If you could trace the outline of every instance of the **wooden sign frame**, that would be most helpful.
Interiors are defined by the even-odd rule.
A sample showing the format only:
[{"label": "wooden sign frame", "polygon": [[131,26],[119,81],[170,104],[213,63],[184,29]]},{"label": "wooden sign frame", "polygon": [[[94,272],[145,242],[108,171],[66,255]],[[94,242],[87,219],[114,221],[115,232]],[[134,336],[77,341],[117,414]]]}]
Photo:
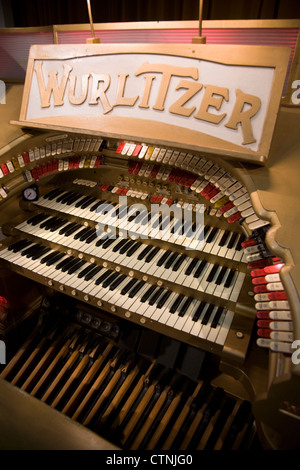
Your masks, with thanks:
[{"label": "wooden sign frame", "polygon": [[225,156],[262,164],[267,160],[280,103],[290,52],[288,48],[262,46],[192,45],[87,44],[83,45],[46,45],[32,46],[30,50],[19,121],[13,123],[26,127],[41,129],[75,132],[131,141],[150,143]]}]

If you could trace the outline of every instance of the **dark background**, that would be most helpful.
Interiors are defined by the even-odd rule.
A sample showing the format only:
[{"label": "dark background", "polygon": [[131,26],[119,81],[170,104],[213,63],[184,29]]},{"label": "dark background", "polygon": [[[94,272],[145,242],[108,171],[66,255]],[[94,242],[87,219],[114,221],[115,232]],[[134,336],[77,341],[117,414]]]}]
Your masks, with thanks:
[{"label": "dark background", "polygon": [[[199,16],[199,0],[91,0],[91,4],[94,23],[116,22],[155,21],[197,20]],[[7,27],[20,27],[43,26],[57,24],[65,24],[88,23],[89,19],[86,0],[2,0],[2,7]],[[254,19],[295,19],[300,18],[300,0],[204,0],[203,13],[203,20]]]}]

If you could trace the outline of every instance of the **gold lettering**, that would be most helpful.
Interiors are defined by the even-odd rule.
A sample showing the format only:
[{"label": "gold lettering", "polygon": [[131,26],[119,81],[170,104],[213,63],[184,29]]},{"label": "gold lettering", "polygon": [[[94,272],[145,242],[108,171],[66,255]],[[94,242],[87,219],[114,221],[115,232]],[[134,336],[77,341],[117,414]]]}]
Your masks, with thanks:
[{"label": "gold lettering", "polygon": [[[210,122],[215,124],[219,124],[226,115],[225,113],[219,115],[211,113],[207,110],[210,106],[218,110],[221,108],[222,103],[224,98],[227,102],[229,98],[229,90],[226,88],[210,85],[205,85],[205,91],[198,113],[194,117],[198,119]],[[213,96],[215,95],[219,95],[219,97]]]},{"label": "gold lettering", "polygon": [[60,86],[59,87],[57,79],[58,71],[51,71],[48,75],[48,79],[47,88],[45,85],[42,69],[43,62],[39,61],[35,66],[35,67],[41,100],[41,107],[43,108],[50,107],[50,103],[51,95],[53,92],[54,102],[54,106],[61,106],[65,103],[63,101],[66,88],[67,81],[70,73],[73,68],[66,64],[63,65],[63,74]]},{"label": "gold lettering", "polygon": [[75,97],[75,91],[77,79],[77,75],[70,75],[69,80],[69,93],[68,95],[70,103],[74,105],[79,105],[83,103],[86,100],[88,92],[88,82],[90,74],[85,74],[82,76],[81,83],[81,94],[79,97]]},{"label": "gold lettering", "polygon": [[[92,73],[93,82],[92,84],[91,101],[88,103],[91,105],[97,105],[99,98],[103,108],[103,115],[109,112],[113,109],[108,100],[106,93],[107,89],[109,88],[111,79],[109,74],[100,74]],[[103,82],[103,86],[100,86],[101,82]]]},{"label": "gold lettering", "polygon": [[169,87],[170,81],[172,76],[190,77],[196,80],[198,79],[198,69],[195,67],[181,67],[169,65],[161,64],[150,64],[146,62],[139,68],[135,74],[137,76],[144,73],[161,73],[162,75],[161,81],[156,101],[152,109],[163,111],[165,101]]},{"label": "gold lettering", "polygon": [[197,93],[202,89],[203,85],[199,83],[192,82],[187,80],[182,80],[175,89],[178,90],[182,88],[187,90],[174,104],[170,106],[169,111],[174,114],[177,114],[189,117],[193,113],[196,108],[195,106],[190,108],[184,108],[183,105],[188,101]]},{"label": "gold lettering", "polygon": [[149,107],[149,103],[150,92],[152,87],[152,83],[156,76],[152,75],[147,75],[144,77],[146,82],[145,85],[144,91],[139,107],[148,109]]},{"label": "gold lettering", "polygon": [[[228,122],[224,126],[232,129],[237,130],[237,125],[241,124],[243,135],[243,140],[242,145],[250,144],[257,142],[253,135],[252,125],[250,120],[254,117],[259,110],[261,106],[261,99],[255,96],[243,93],[241,90],[237,89],[236,94],[237,99],[233,110]],[[243,111],[244,106],[247,102],[250,106],[247,110]]]},{"label": "gold lettering", "polygon": [[134,97],[130,98],[126,98],[124,95],[125,91],[125,86],[127,78],[129,74],[127,73],[120,73],[119,75],[118,73],[119,79],[117,93],[116,101],[114,105],[115,106],[134,106],[134,105],[137,100],[139,96],[138,95]]}]

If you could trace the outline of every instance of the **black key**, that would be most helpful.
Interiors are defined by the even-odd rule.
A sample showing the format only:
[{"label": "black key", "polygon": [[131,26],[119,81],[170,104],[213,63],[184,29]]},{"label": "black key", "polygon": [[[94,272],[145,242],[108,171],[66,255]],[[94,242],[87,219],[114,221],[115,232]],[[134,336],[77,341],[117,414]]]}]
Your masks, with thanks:
[{"label": "black key", "polygon": [[67,193],[65,196],[64,195],[60,201],[62,204],[66,204],[68,201],[74,197],[75,194],[75,196],[77,195],[73,192],[71,192]]},{"label": "black key", "polygon": [[80,194],[74,194],[74,196],[68,199],[67,204],[69,206],[73,204],[81,198],[83,196]]},{"label": "black key", "polygon": [[201,301],[197,308],[197,309],[193,316],[192,320],[196,322],[198,321],[206,304],[204,301]]},{"label": "black key", "polygon": [[147,245],[141,253],[139,254],[137,259],[140,260],[142,260],[149,252],[149,251],[153,249],[153,246],[151,245]]},{"label": "black key", "polygon": [[30,224],[34,226],[41,222],[50,216],[46,214],[36,214],[36,215],[27,220],[27,224]]},{"label": "black key", "polygon": [[189,265],[188,266],[185,272],[185,275],[190,275],[197,264],[199,260],[198,258],[193,258]]},{"label": "black key", "polygon": [[210,304],[207,309],[204,315],[204,316],[201,321],[201,324],[206,325],[208,322],[210,318],[212,312],[215,306],[212,304]]},{"label": "black key", "polygon": [[196,227],[196,222],[194,222],[191,226],[187,233],[186,232],[186,236],[187,238],[191,238],[195,235]]},{"label": "black key", "polygon": [[195,279],[196,278],[199,278],[203,270],[207,263],[207,261],[203,260],[202,260],[196,270],[194,274]]},{"label": "black key", "polygon": [[73,266],[78,262],[78,259],[76,258],[74,258],[72,259],[67,262],[61,267],[61,271],[64,272],[65,272]]},{"label": "black key", "polygon": [[188,297],[183,303],[179,310],[179,315],[180,317],[184,316],[184,315],[189,307],[193,300],[193,298],[192,297]]},{"label": "black key", "polygon": [[49,197],[48,198],[49,201],[53,200],[59,196],[60,195],[64,194],[65,192],[65,190],[63,189],[59,189]]},{"label": "black key", "polygon": [[184,298],[184,295],[183,294],[179,294],[173,303],[170,309],[170,313],[175,313],[175,312],[178,308],[180,304]]},{"label": "black key", "polygon": [[[52,191],[50,195],[47,196],[47,198],[49,201],[53,200],[61,194],[66,192],[65,191],[64,189],[56,189]],[[45,199],[45,196],[44,197]]]},{"label": "black key", "polygon": [[109,238],[105,241],[104,242],[102,246],[102,248],[106,249],[107,248],[112,244],[114,243],[116,239],[114,238]]},{"label": "black key", "polygon": [[51,225],[52,221],[57,219],[55,217],[51,217],[48,215],[47,219],[42,222],[39,226],[41,228],[43,228],[48,229],[46,228],[50,225],[49,224]]},{"label": "black key", "polygon": [[227,230],[225,230],[224,234],[222,236],[220,241],[219,242],[219,246],[225,246],[226,243],[229,236],[230,236],[230,232]]},{"label": "black key", "polygon": [[191,226],[192,228],[193,221],[190,221],[190,220],[186,222],[183,226],[183,234],[186,235],[187,235],[187,233],[191,231]]},{"label": "black key", "polygon": [[81,209],[85,209],[86,208],[96,201],[96,198],[94,197],[90,197],[86,202],[81,205]]},{"label": "black key", "polygon": [[141,225],[146,225],[149,221],[150,223],[151,217],[151,213],[148,213],[141,221]]},{"label": "black key", "polygon": [[172,252],[171,250],[167,250],[159,259],[157,262],[157,266],[162,266],[163,264],[167,259]]},{"label": "black key", "polygon": [[145,262],[148,263],[151,261],[152,261],[153,257],[157,254],[160,249],[159,247],[155,247],[155,248],[151,250],[148,254],[145,259]]},{"label": "black key", "polygon": [[184,254],[183,253],[175,263],[172,268],[172,270],[176,272],[180,267],[186,258],[188,256]]},{"label": "black key", "polygon": [[8,247],[8,250],[13,252],[15,253],[27,247],[33,242],[27,239],[23,239],[25,240],[19,240],[19,241],[14,243]]},{"label": "black key", "polygon": [[164,222],[165,220],[169,221],[169,220],[171,221],[173,217],[171,215],[169,219],[169,217],[167,214],[166,216],[162,218],[159,228],[161,230],[166,227],[164,227]]},{"label": "black key", "polygon": [[64,259],[59,263],[58,264],[57,266],[56,264],[56,270],[61,270],[59,269],[63,268],[63,266],[70,262],[73,258],[74,259],[73,257],[69,257],[65,259]]},{"label": "black key", "polygon": [[55,256],[50,258],[46,263],[47,266],[50,266],[61,259],[66,255],[63,253],[58,252]]},{"label": "black key", "polygon": [[179,255],[179,253],[173,253],[167,260],[164,266],[167,269],[169,269],[173,263],[177,258]]},{"label": "black key", "polygon": [[[136,225],[142,223],[143,219],[145,218],[144,211],[140,211],[142,212],[138,213],[135,223]],[[147,215],[148,217],[148,214]]]},{"label": "black key", "polygon": [[59,230],[59,234],[61,235],[66,234],[66,231],[67,233],[69,229],[70,230],[77,225],[75,222],[71,222],[73,223],[70,223],[65,226]]},{"label": "black key", "polygon": [[86,233],[82,235],[79,239],[81,241],[85,241],[87,238],[95,233],[93,228],[89,228]]},{"label": "black key", "polygon": [[150,299],[148,303],[150,304],[148,305],[154,305],[154,304],[160,297],[163,293],[164,292],[164,288],[157,288],[157,289],[153,294]]},{"label": "black key", "polygon": [[204,239],[209,232],[211,228],[210,226],[206,225],[204,228]]},{"label": "black key", "polygon": [[119,252],[121,253],[119,254],[124,254],[128,249],[132,247],[135,242],[134,240],[127,240],[127,243],[123,245]]},{"label": "black key", "polygon": [[129,294],[129,298],[133,298],[145,284],[145,281],[140,281],[130,290]]},{"label": "black key", "polygon": [[84,228],[75,234],[73,238],[76,240],[79,239],[91,229],[88,227],[84,227]]},{"label": "black key", "polygon": [[119,250],[127,243],[128,239],[124,238],[125,239],[122,239],[114,246],[112,250],[113,252],[117,252]]},{"label": "black key", "polygon": [[83,228],[84,227],[80,224],[76,224],[76,225],[72,227],[65,232],[65,236],[70,236],[74,233],[78,231],[78,230]]},{"label": "black key", "polygon": [[231,270],[225,282],[224,286],[227,288],[231,286],[232,282],[235,272],[235,270]]},{"label": "black key", "polygon": [[198,240],[202,240],[202,238],[204,242],[206,237],[206,236],[209,231],[211,227],[207,225],[205,225],[203,229],[198,235],[197,238]]},{"label": "black key", "polygon": [[97,237],[97,233],[95,229],[93,232],[93,233],[86,238],[85,242],[88,244],[95,240]]},{"label": "black key", "polygon": [[158,286],[153,285],[152,284],[143,295],[141,298],[141,302],[144,302],[150,297],[157,287]]},{"label": "black key", "polygon": [[160,309],[161,309],[167,300],[170,296],[172,292],[173,291],[170,290],[166,291],[164,295],[160,298],[157,304],[157,308]]},{"label": "black key", "polygon": [[126,256],[130,257],[131,256],[135,253],[142,244],[141,242],[137,242],[127,251]]},{"label": "black key", "polygon": [[102,282],[102,286],[105,288],[109,286],[111,283],[112,282],[119,276],[119,273],[117,272],[113,272],[111,275]]},{"label": "black key", "polygon": [[29,252],[26,256],[29,258],[36,259],[39,257],[39,254],[44,252],[45,248],[45,247],[39,244],[38,243],[31,251],[29,255]]},{"label": "black key", "polygon": [[216,328],[218,325],[220,319],[222,315],[224,310],[223,307],[218,307],[218,308],[215,314],[211,324],[211,328]]},{"label": "black key", "polygon": [[52,249],[48,247],[42,247],[38,252],[33,255],[32,258],[34,260],[39,258],[47,253]]},{"label": "black key", "polygon": [[82,205],[83,204],[89,200],[90,196],[86,196],[84,197],[82,198],[84,199],[80,199],[75,205],[76,208],[80,208]]},{"label": "black key", "polygon": [[207,238],[207,243],[211,243],[214,239],[218,231],[218,228],[216,227],[214,227],[209,234]]},{"label": "black key", "polygon": [[158,227],[158,226],[162,221],[162,216],[160,213],[159,218],[158,216],[154,222],[153,221],[152,228],[154,228]]},{"label": "black key", "polygon": [[34,244],[35,245],[29,246],[30,247],[24,249],[21,253],[22,256],[27,256],[28,254],[30,255],[38,245]]},{"label": "black key", "polygon": [[74,238],[73,236],[74,240],[79,240],[82,235],[83,235],[89,231],[91,229],[88,227],[84,227],[84,229],[83,227],[81,231],[80,229],[80,232],[75,233]]},{"label": "black key", "polygon": [[227,245],[228,250],[229,249],[233,248],[234,245],[238,236],[238,233],[233,233]]},{"label": "black key", "polygon": [[96,266],[84,276],[84,280],[87,281],[89,281],[91,279],[103,269],[104,268],[100,265],[98,266]]},{"label": "black key", "polygon": [[43,196],[44,199],[48,199],[53,196],[54,197],[59,194],[62,190],[63,189],[60,189],[56,188],[51,190]]},{"label": "black key", "polygon": [[87,274],[92,270],[96,267],[95,266],[94,264],[91,264],[89,265],[78,274],[78,278],[82,278],[83,277]]},{"label": "black key", "polygon": [[215,282],[218,286],[219,285],[221,284],[228,269],[227,267],[223,266],[217,277],[217,278]]},{"label": "black key", "polygon": [[91,212],[96,211],[97,211],[97,209],[101,204],[105,203],[105,200],[98,200],[90,209]]},{"label": "black key", "polygon": [[206,279],[207,282],[212,282],[215,275],[219,267],[218,263],[217,265],[216,263],[211,269]]},{"label": "black key", "polygon": [[104,242],[108,240],[108,238],[106,234],[104,235],[103,236],[103,237],[98,240],[95,245],[98,247],[102,245],[103,245]]},{"label": "black key", "polygon": [[[76,224],[75,226],[70,229],[66,232],[65,231],[65,236],[69,236],[73,234],[73,233],[78,231],[79,229],[83,229],[83,226],[80,224]],[[79,231],[78,233],[80,233]],[[76,234],[77,236],[77,233]]]},{"label": "black key", "polygon": [[28,251],[25,256],[28,258],[32,258],[34,256],[38,253],[40,252],[40,251],[43,247],[40,245],[38,244],[28,249]]},{"label": "black key", "polygon": [[172,235],[173,234],[177,233],[177,235],[182,235],[183,233],[182,221],[181,220],[177,220],[179,221],[175,222],[171,230]]},{"label": "black key", "polygon": [[112,290],[113,290],[124,281],[127,276],[124,274],[120,275],[119,275],[117,279],[114,280],[111,284],[109,289]]},{"label": "black key", "polygon": [[54,223],[50,229],[51,233],[52,232],[56,231],[66,224],[67,221],[63,219],[58,220],[55,224]]},{"label": "black key", "polygon": [[85,263],[86,265],[86,261],[84,260],[78,260],[77,263],[75,263],[72,267],[68,269],[67,273],[70,274],[74,273],[76,271],[81,268]]},{"label": "black key", "polygon": [[46,262],[50,260],[55,256],[60,252],[55,251],[45,256],[41,259],[40,263],[43,264],[48,263]]},{"label": "black key", "polygon": [[49,230],[57,223],[61,220],[60,218],[56,217],[51,217],[40,224],[40,228],[45,228],[43,229]]},{"label": "black key", "polygon": [[139,279],[131,279],[123,288],[121,291],[121,295],[124,295],[129,292],[134,285],[137,284],[138,280]]},{"label": "black key", "polygon": [[242,245],[241,245],[243,241],[247,238],[246,237],[244,234],[241,234],[238,241],[235,249],[237,250],[235,251],[240,251],[242,249]]},{"label": "black key", "polygon": [[98,285],[102,283],[105,279],[106,278],[109,276],[113,273],[113,271],[109,269],[110,270],[105,271],[95,282],[96,285]]},{"label": "black key", "polygon": [[44,215],[42,214],[36,214],[30,218],[25,222],[28,224],[33,224],[37,219],[38,221],[40,217]]},{"label": "black key", "polygon": [[56,198],[56,202],[59,203],[68,195],[71,193],[69,192],[63,192],[61,195]]},{"label": "black key", "polygon": [[119,218],[120,220],[125,216],[127,215],[127,207],[124,207],[124,209],[123,207],[121,211],[119,208]]},{"label": "black key", "polygon": [[137,210],[136,213],[135,213],[128,218],[128,222],[132,222],[139,214],[139,213]]}]

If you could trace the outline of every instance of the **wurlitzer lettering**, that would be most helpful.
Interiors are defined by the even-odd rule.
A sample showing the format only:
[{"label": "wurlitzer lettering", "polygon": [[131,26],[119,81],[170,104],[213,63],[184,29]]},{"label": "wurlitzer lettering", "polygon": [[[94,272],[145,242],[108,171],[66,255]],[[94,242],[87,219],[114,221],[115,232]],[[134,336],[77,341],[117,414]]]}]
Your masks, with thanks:
[{"label": "wurlitzer lettering", "polygon": [[[199,71],[197,67],[184,67],[165,64],[154,64],[144,63],[132,74],[120,72],[115,78],[108,73],[96,73],[92,72],[79,75],[74,74],[73,67],[64,63],[62,67],[62,75],[59,83],[58,75],[61,70],[54,70],[49,73],[47,83],[43,73],[43,61],[37,61],[34,68],[38,84],[42,108],[57,107],[63,106],[67,99],[72,106],[80,106],[87,102],[89,107],[99,106],[99,113],[105,115],[113,112],[115,108],[122,106],[133,109],[137,107],[146,110],[150,108],[149,98],[155,91],[153,85],[156,79],[160,81],[152,109],[162,113],[169,113],[206,122],[217,126],[222,123],[224,127],[236,131],[241,127],[242,131],[242,146],[257,142],[251,122],[261,108],[261,101],[259,97],[248,93],[240,89],[231,89],[210,84],[199,82]],[[132,96],[126,96],[126,89],[129,81],[135,81],[138,76],[144,76],[144,85],[141,90],[137,89],[139,93]],[[173,78],[181,79],[174,90],[181,93],[178,98],[166,107],[173,84]],[[225,102],[232,102],[232,110],[229,115],[223,110]],[[108,93],[113,86],[117,90],[113,101],[109,98]],[[197,105],[187,106],[191,99],[196,97]],[[137,86],[141,86],[139,81]]]}]

